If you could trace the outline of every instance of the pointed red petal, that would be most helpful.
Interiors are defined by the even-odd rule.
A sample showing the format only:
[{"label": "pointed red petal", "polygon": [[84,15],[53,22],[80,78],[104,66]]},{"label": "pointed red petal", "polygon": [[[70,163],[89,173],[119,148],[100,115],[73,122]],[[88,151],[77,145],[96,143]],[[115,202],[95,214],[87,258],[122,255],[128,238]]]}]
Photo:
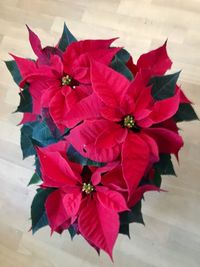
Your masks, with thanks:
[{"label": "pointed red petal", "polygon": [[46,151],[47,150],[41,148],[37,148],[37,151],[39,158],[41,166],[42,176],[44,183],[45,186],[52,187],[59,187],[67,185],[75,185],[77,181],[79,178],[75,175],[66,159],[63,158],[60,153],[56,152],[52,152]]},{"label": "pointed red petal", "polygon": [[29,40],[32,48],[36,56],[37,55],[39,58],[42,54],[42,49],[41,42],[37,35],[26,25],[29,32]]},{"label": "pointed red petal", "polygon": [[122,167],[124,178],[127,184],[129,192],[130,195],[136,187],[137,189],[137,187],[141,180],[144,174],[149,163],[149,147],[147,143],[141,138],[139,134],[129,133],[131,134],[128,134],[126,139],[123,145],[122,146]]},{"label": "pointed red petal", "polygon": [[122,169],[120,165],[118,166],[112,170],[105,174],[101,177],[101,183],[105,186],[112,190],[123,191],[123,192],[127,191],[127,186],[123,176]]},{"label": "pointed red petal", "polygon": [[99,98],[94,94],[84,98],[72,107],[70,111],[68,113],[65,118],[65,122],[66,127],[71,128],[73,127],[81,121],[83,120],[90,119],[95,119],[99,117],[100,117],[100,110],[101,102]]},{"label": "pointed red petal", "polygon": [[155,102],[152,113],[150,114],[150,118],[154,123],[158,123],[166,120],[172,117],[177,111],[179,106],[180,100],[180,91],[178,90],[173,97],[172,97],[162,100]]},{"label": "pointed red petal", "polygon": [[115,191],[107,189],[106,191],[106,188],[101,186],[97,186],[96,188],[97,194],[96,193],[98,201],[105,207],[105,208],[110,209],[117,212],[121,212],[127,210],[129,210],[127,206],[126,202],[123,196],[119,193]]},{"label": "pointed red petal", "polygon": [[162,46],[145,54],[141,55],[139,59],[138,60],[137,65],[138,69],[149,69],[151,74],[151,76],[159,75],[163,75],[165,72],[171,68],[172,62],[168,56],[166,48],[167,42],[165,42]]},{"label": "pointed red petal", "polygon": [[156,142],[160,153],[172,153],[176,155],[180,149],[183,145],[183,141],[181,136],[174,132],[165,128],[151,128],[143,130],[146,134],[152,137]]},{"label": "pointed red petal", "polygon": [[14,59],[19,69],[20,73],[22,77],[23,78],[24,78],[28,75],[34,73],[36,70],[36,66],[35,62],[29,59],[27,59],[13,55],[14,54],[10,54]]},{"label": "pointed red petal", "polygon": [[59,190],[57,190],[55,191],[49,195],[45,203],[45,207],[48,219],[49,224],[52,230],[52,232],[54,231],[60,226],[69,218],[67,214],[62,201],[62,197]]},{"label": "pointed red petal", "polygon": [[107,121],[103,120],[93,120],[89,121],[89,120],[83,123],[72,130],[71,131],[69,136],[67,136],[67,139],[81,155],[95,161],[102,162],[107,162],[115,160],[119,156],[120,150],[120,146],[117,144],[111,148],[101,148],[101,149],[95,146],[96,140],[100,133],[104,130],[105,126],[107,126]]},{"label": "pointed red petal", "polygon": [[149,136],[141,132],[140,135],[141,138],[148,144],[150,153],[149,156],[149,160],[151,163],[155,163],[155,162],[159,161],[159,149],[157,144],[155,140]]},{"label": "pointed red petal", "polygon": [[[149,89],[146,88],[142,77],[142,76],[140,72],[138,72],[135,78],[129,85],[127,89],[124,94],[121,94],[120,108],[122,109],[125,114],[124,115],[130,114],[134,112],[136,107],[136,105],[142,92]],[[149,101],[149,97],[147,98],[149,95],[148,91],[146,93],[145,100],[147,100],[147,102],[145,102],[143,100],[138,103],[139,107],[138,110],[140,107],[140,102],[142,102],[144,107],[144,103],[145,103],[145,106],[148,106],[150,101],[152,98]]]},{"label": "pointed red petal", "polygon": [[110,68],[100,63],[93,61],[91,63],[91,80],[93,88],[96,93],[104,103],[108,106],[116,107],[119,106],[122,96],[125,94],[127,89],[129,85],[129,81],[122,75],[118,73]]},{"label": "pointed red petal", "polygon": [[73,217],[76,216],[80,206],[82,198],[81,188],[77,187],[75,191],[74,189],[71,193],[66,194],[63,198],[63,202],[66,212],[69,217]]},{"label": "pointed red petal", "polygon": [[56,125],[61,131],[62,132],[64,131],[66,127],[64,125],[65,117],[68,110],[66,105],[66,101],[65,97],[62,93],[61,90],[58,90],[56,94],[54,95],[49,104],[49,111],[53,120]]},{"label": "pointed red petal", "polygon": [[136,72],[137,74],[138,70],[137,64],[136,66],[133,62],[133,60],[131,56],[129,60],[126,64],[126,65],[132,73],[135,78]]},{"label": "pointed red petal", "polygon": [[19,125],[24,124],[28,122],[35,121],[37,120],[37,115],[33,114],[34,113],[25,112],[24,114],[23,112],[23,117],[19,124]]},{"label": "pointed red petal", "polygon": [[119,227],[119,217],[117,213],[111,210],[105,208],[101,204],[94,200],[89,200],[85,207],[81,210],[80,215],[78,219],[78,223],[80,232],[86,240],[90,241],[93,244],[100,249],[101,249],[108,253],[112,260],[112,251],[118,235]]},{"label": "pointed red petal", "polygon": [[122,127],[120,124],[117,124],[113,122],[107,121],[105,121],[104,124],[104,130],[98,135],[96,139],[95,146],[99,148],[105,148],[103,147],[110,148],[116,145],[117,144],[122,144],[125,139],[127,135],[127,129]]},{"label": "pointed red petal", "polygon": [[114,161],[110,163],[109,163],[102,167],[97,168],[93,173],[91,179],[93,185],[98,185],[101,181],[101,174],[105,173],[112,170],[113,169],[120,164],[119,163],[118,161]]}]

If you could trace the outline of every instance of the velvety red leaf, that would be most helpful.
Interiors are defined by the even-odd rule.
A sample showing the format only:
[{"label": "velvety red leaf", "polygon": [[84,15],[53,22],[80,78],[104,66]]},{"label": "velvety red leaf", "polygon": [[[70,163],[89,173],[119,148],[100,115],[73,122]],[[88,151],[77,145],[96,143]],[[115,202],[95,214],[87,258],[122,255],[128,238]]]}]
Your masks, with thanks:
[{"label": "velvety red leaf", "polygon": [[137,65],[138,69],[149,69],[151,72],[151,76],[163,75],[165,72],[171,68],[172,62],[168,56],[166,48],[167,42],[165,42],[162,46],[145,54],[141,55],[139,59],[138,60]]},{"label": "velvety red leaf", "polygon": [[96,193],[97,198],[101,205],[102,205],[106,208],[110,209],[117,212],[121,212],[127,210],[129,210],[127,206],[126,202],[123,196],[119,193],[113,190],[106,190],[106,188],[105,187],[97,186],[96,187],[97,195]]},{"label": "velvety red leaf", "polygon": [[92,119],[100,117],[100,108],[101,102],[99,98],[94,94],[84,98],[73,106],[66,116],[65,121],[65,123],[66,127],[71,128],[83,120],[90,119]]},{"label": "velvety red leaf", "polygon": [[146,134],[152,137],[156,142],[158,146],[159,150],[160,153],[164,153],[169,154],[173,153],[173,154],[177,155],[178,152],[183,145],[183,141],[181,136],[174,132],[165,128],[151,128],[143,130]]},{"label": "velvety red leaf", "polygon": [[114,146],[110,148],[98,148],[95,146],[96,140],[100,133],[104,130],[105,126],[107,126],[107,121],[103,120],[93,120],[89,121],[90,120],[86,121],[80,125],[71,130],[70,135],[66,138],[80,154],[92,160],[99,162],[107,162],[115,160],[119,156],[120,150],[120,146],[117,144]]},{"label": "velvety red leaf", "polygon": [[25,112],[24,114],[23,112],[23,117],[19,124],[19,125],[24,124],[28,122],[36,121],[37,119],[37,115],[33,114],[34,113]]},{"label": "velvety red leaf", "polygon": [[159,161],[159,149],[157,144],[155,140],[151,137],[146,134],[145,135],[142,131],[139,136],[145,141],[149,148],[150,153],[149,154],[149,160],[151,163],[155,163],[155,162]]},{"label": "velvety red leaf", "polygon": [[120,110],[120,107],[115,107],[117,108],[106,106],[107,105],[103,105],[101,106],[101,110],[100,112],[103,118],[104,118],[111,121],[120,122],[125,114],[124,114],[122,110]]},{"label": "velvety red leaf", "polygon": [[121,165],[118,165],[117,167],[111,170],[105,174],[101,177],[101,183],[105,186],[112,190],[116,190],[122,192],[120,191],[124,192],[127,191],[127,186],[123,176],[122,169]]},{"label": "velvety red leaf", "polygon": [[49,104],[49,111],[53,120],[56,125],[61,131],[62,132],[66,129],[65,124],[65,118],[66,114],[68,111],[66,104],[66,100],[64,95],[62,94],[61,90],[57,90],[59,91],[54,95]]},{"label": "velvety red leaf", "polygon": [[150,152],[148,144],[138,135],[140,134],[129,133],[131,134],[128,134],[126,139],[123,145],[122,146],[122,169],[125,181],[126,181],[129,192],[130,195],[137,187],[141,180],[145,172],[150,160],[149,157]]},{"label": "velvety red leaf", "polygon": [[82,188],[78,187],[76,189],[69,193],[65,194],[63,198],[63,202],[66,212],[69,217],[73,217],[76,216],[80,206],[82,198],[82,194],[81,189]]},{"label": "velvety red leaf", "polygon": [[152,113],[151,113],[150,117],[154,123],[158,123],[166,120],[172,117],[177,111],[179,106],[180,100],[180,92],[181,91],[177,90],[174,96],[163,100],[157,101],[155,102]]},{"label": "velvety red leaf", "polygon": [[56,152],[54,152],[46,151],[41,148],[37,148],[37,154],[38,154],[41,166],[42,177],[44,182],[43,184],[44,186],[53,187],[59,187],[67,185],[75,185],[79,177],[76,176],[72,170],[68,162],[62,157],[60,153]]},{"label": "velvety red leaf", "polygon": [[112,251],[118,235],[119,227],[119,217],[117,213],[111,210],[105,208],[101,204],[94,200],[90,199],[82,209],[79,216],[78,221],[79,229],[84,238],[89,241],[97,247],[103,250],[108,253],[112,260]]},{"label": "velvety red leaf", "polygon": [[118,161],[114,161],[110,163],[108,163],[104,166],[102,167],[98,167],[93,173],[91,177],[92,184],[94,185],[98,185],[101,181],[101,174],[108,172],[109,172],[113,169],[117,167],[119,164],[119,162]]},{"label": "velvety red leaf", "polygon": [[100,133],[99,134],[96,139],[95,145],[97,148],[101,148],[101,149],[105,147],[107,148],[111,148],[117,144],[122,144],[125,139],[127,135],[128,131],[126,128],[122,128],[122,126],[113,122],[105,120],[104,123],[104,130]]},{"label": "velvety red leaf", "polygon": [[10,54],[14,59],[19,69],[20,73],[22,77],[23,78],[30,74],[35,72],[36,70],[36,66],[35,62],[29,59],[27,59],[13,55],[14,54]]},{"label": "velvety red leaf", "polygon": [[36,56],[37,55],[39,58],[42,54],[42,49],[41,42],[37,35],[26,25],[29,32],[29,40],[32,48]]},{"label": "velvety red leaf", "polygon": [[121,99],[129,85],[129,81],[122,75],[118,73],[110,68],[100,63],[93,61],[91,61],[91,80],[93,89],[103,102],[108,106],[115,107],[119,106],[120,102]]},{"label": "velvety red leaf", "polygon": [[[138,110],[145,107],[148,106],[152,98],[153,97],[149,96],[149,91],[146,87],[143,80],[141,73],[139,71],[136,76],[134,80],[130,83],[127,89],[124,88],[124,94],[121,94],[120,99],[120,106],[121,110],[123,110],[124,115],[131,114],[134,112],[135,112],[136,104],[138,103],[139,108],[136,109]],[[141,100],[142,101],[138,101],[139,99],[141,94],[144,94],[141,99]],[[142,102],[143,105],[141,107],[141,105],[140,102]],[[143,100],[144,97],[146,101]],[[150,101],[149,99],[150,97]]]},{"label": "velvety red leaf", "polygon": [[52,232],[54,231],[65,222],[69,218],[67,214],[62,201],[62,197],[59,190],[56,190],[49,195],[45,203],[45,207],[48,219],[49,224],[52,230]]}]

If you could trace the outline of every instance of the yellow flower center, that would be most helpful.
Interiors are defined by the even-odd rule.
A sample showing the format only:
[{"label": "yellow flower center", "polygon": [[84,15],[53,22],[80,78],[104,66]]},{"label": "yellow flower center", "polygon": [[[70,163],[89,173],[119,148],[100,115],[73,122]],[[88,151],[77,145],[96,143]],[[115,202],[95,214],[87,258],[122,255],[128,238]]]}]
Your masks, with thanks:
[{"label": "yellow flower center", "polygon": [[62,84],[63,86],[68,85],[70,85],[72,81],[72,77],[69,75],[65,75],[67,76],[63,76],[62,79]]},{"label": "yellow flower center", "polygon": [[129,129],[134,127],[135,124],[134,117],[130,115],[128,115],[124,117],[123,122],[124,127],[129,128]]},{"label": "yellow flower center", "polygon": [[82,190],[84,192],[87,194],[90,194],[94,189],[93,185],[89,184],[91,183],[86,184],[88,183],[83,183]]}]

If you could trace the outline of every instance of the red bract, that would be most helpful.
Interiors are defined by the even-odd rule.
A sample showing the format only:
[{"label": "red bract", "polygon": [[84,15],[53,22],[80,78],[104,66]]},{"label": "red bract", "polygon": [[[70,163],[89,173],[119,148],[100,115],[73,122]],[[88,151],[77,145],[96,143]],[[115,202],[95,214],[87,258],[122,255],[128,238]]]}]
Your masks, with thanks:
[{"label": "red bract", "polygon": [[[78,229],[85,239],[96,247],[104,250],[112,257],[112,252],[119,230],[119,217],[118,213],[123,211],[128,210],[125,199],[119,191],[125,192],[123,177],[118,166],[119,162],[114,162],[100,168],[94,168],[84,167],[78,164],[69,161],[65,156],[66,150],[66,142],[60,142],[55,145],[56,147],[54,151],[53,147],[45,149],[38,148],[37,150],[41,166],[43,182],[42,187],[56,188],[54,192],[49,195],[46,201],[45,206],[50,227],[54,231],[59,231],[64,228],[66,229],[75,222],[78,223]],[[116,176],[112,176],[114,171]],[[113,185],[117,179],[116,185]]]},{"label": "red bract", "polygon": [[[172,62],[167,53],[166,46],[167,48],[167,40],[162,46],[156,49],[146,53],[140,56],[137,62],[137,64],[134,64],[131,56],[128,62],[127,61],[127,66],[131,71],[134,76],[140,71],[141,72],[146,83],[148,84],[150,79],[151,78],[155,76],[160,76],[164,74],[171,68],[172,64]],[[180,92],[180,102],[183,103],[191,103],[191,101],[186,97],[181,89],[177,86]]]},{"label": "red bract", "polygon": [[[93,89],[96,95],[91,96],[94,100],[99,98],[102,102],[96,101],[96,105],[99,109],[98,118],[94,118],[90,120],[85,120],[84,123],[72,130],[70,135],[69,140],[78,151],[83,155],[93,160],[101,162],[106,162],[116,160],[121,154],[121,161],[123,172],[130,194],[137,188],[144,174],[153,163],[159,160],[159,153],[174,153],[176,156],[183,143],[182,138],[175,132],[161,126],[155,126],[170,118],[176,113],[180,101],[179,90],[177,89],[173,97],[158,101],[154,100],[151,95],[151,87],[146,87],[140,72],[136,75],[134,81],[130,82],[123,76],[109,68],[97,62],[93,62],[91,69],[91,77]],[[70,117],[68,117],[68,127],[73,126],[84,118],[88,116],[89,105],[81,103],[81,108],[82,116],[80,113],[80,108],[78,104],[70,113]]]},{"label": "red bract", "polygon": [[114,55],[119,51],[119,48],[110,48],[111,43],[116,39],[104,40],[88,40],[71,43],[63,54],[56,48],[54,49],[46,48],[46,50],[42,49],[39,38],[29,29],[29,38],[33,49],[38,58],[36,62],[34,61],[13,56],[18,66],[23,79],[19,86],[23,87],[25,83],[30,83],[29,90],[33,100],[33,113],[36,114],[41,115],[42,108],[49,108],[50,113],[55,123],[60,130],[64,132],[65,126],[63,124],[66,115],[72,106],[91,93],[92,91],[90,79],[90,70],[89,72],[90,65],[89,58],[92,58],[104,64],[109,64]]}]

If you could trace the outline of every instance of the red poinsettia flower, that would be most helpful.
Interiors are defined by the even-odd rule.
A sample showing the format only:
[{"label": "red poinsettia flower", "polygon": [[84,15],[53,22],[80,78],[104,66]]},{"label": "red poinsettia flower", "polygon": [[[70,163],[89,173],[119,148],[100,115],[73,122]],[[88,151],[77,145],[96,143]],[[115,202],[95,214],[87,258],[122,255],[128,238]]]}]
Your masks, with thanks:
[{"label": "red poinsettia flower", "polygon": [[89,40],[74,42],[69,45],[63,55],[49,49],[47,54],[41,47],[40,39],[29,29],[31,45],[38,58],[39,59],[35,62],[31,60],[13,56],[18,66],[23,79],[19,86],[23,87],[25,83],[30,84],[29,88],[33,101],[33,114],[41,114],[42,108],[48,107],[51,115],[55,123],[62,132],[65,128],[63,122],[67,113],[74,104],[90,94],[92,91],[90,79],[90,70],[89,72],[90,63],[89,58],[92,58],[104,64],[109,64],[114,55],[119,51],[119,48],[110,48],[111,43],[116,39],[104,40]]},{"label": "red poinsettia flower", "polygon": [[120,172],[118,167],[120,163],[116,162],[110,163],[103,167],[98,168],[79,165],[68,160],[66,156],[66,142],[60,142],[55,145],[56,149],[42,148],[37,149],[40,162],[43,182],[42,187],[56,188],[48,197],[45,204],[48,220],[52,231],[56,231],[63,228],[67,229],[72,224],[76,222],[78,225],[78,230],[87,241],[94,246],[107,252],[112,259],[112,252],[119,230],[119,217],[118,213],[129,209],[122,194],[116,191],[116,188],[122,191],[125,191],[123,177]]},{"label": "red poinsettia flower", "polygon": [[[116,160],[121,154],[121,161],[123,172],[130,194],[137,188],[144,174],[153,163],[159,160],[159,153],[174,153],[176,156],[183,143],[182,138],[174,131],[158,125],[172,117],[176,112],[178,108],[180,99],[178,88],[173,97],[158,101],[153,100],[151,93],[151,87],[146,87],[142,77],[141,73],[136,74],[134,81],[130,82],[123,76],[108,67],[94,61],[91,67],[91,78],[93,89],[96,95],[90,96],[94,105],[90,105],[91,101],[86,102],[81,102],[72,109],[67,118],[68,127],[72,127],[82,120],[89,116],[90,120],[86,120],[80,125],[73,129],[68,139],[77,150],[83,155],[93,160],[101,162],[106,162]],[[96,114],[96,117],[91,118],[91,114]]]},{"label": "red poinsettia flower", "polygon": [[[151,78],[155,76],[160,76],[164,74],[171,68],[172,64],[172,62],[167,53],[167,48],[166,50],[167,44],[167,40],[162,46],[158,48],[146,53],[141,55],[138,60],[136,64],[133,63],[133,59],[131,56],[130,58],[126,65],[131,71],[134,76],[140,71],[143,75],[143,79],[145,79],[145,80],[148,85],[150,78]],[[178,85],[177,86],[178,90],[179,88],[180,94],[180,103],[191,103],[191,102],[185,95]]]}]

